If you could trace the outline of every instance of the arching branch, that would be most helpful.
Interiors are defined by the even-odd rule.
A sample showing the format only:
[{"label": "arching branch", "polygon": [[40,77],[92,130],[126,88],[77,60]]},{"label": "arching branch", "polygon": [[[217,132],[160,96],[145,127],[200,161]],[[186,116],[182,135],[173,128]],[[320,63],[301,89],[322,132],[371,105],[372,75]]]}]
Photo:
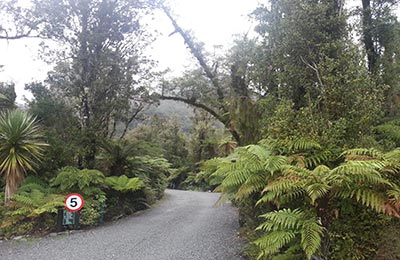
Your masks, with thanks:
[{"label": "arching branch", "polygon": [[193,55],[197,60],[204,71],[207,77],[215,88],[217,93],[219,104],[220,102],[220,107],[223,108],[224,94],[224,93],[221,87],[215,74],[215,73],[212,72],[212,68],[209,67],[205,61],[205,59],[201,51],[196,45],[196,44],[191,38],[188,33],[183,30],[178,24],[177,22],[172,16],[167,8],[163,6],[162,8],[164,12],[170,20],[175,28],[175,32],[179,33],[184,40],[185,43],[190,50]]},{"label": "arching branch", "polygon": [[212,115],[216,119],[223,124],[230,133],[237,143],[240,144],[240,136],[238,132],[231,126],[231,122],[229,117],[221,115],[218,112],[211,108],[201,103],[196,102],[194,99],[188,99],[180,97],[168,96],[161,96],[160,99],[165,100],[172,100],[182,102],[195,107],[202,109]]}]

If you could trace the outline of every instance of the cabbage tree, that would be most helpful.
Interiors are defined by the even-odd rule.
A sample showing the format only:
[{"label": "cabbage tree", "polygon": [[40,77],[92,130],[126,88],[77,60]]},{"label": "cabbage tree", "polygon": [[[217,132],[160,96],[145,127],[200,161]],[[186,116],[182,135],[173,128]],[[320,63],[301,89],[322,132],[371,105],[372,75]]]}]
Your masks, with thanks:
[{"label": "cabbage tree", "polygon": [[43,136],[41,129],[37,123],[36,118],[20,110],[11,110],[0,115],[0,173],[5,177],[5,204],[9,201],[11,196],[16,193],[18,187],[22,182],[27,171],[33,171],[42,157],[44,147],[47,145],[41,141]]}]

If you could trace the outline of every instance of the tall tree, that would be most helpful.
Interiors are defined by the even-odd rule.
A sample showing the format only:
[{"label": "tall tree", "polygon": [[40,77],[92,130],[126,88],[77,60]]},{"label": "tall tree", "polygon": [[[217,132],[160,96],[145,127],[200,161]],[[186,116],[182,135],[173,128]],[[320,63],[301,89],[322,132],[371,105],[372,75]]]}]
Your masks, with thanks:
[{"label": "tall tree", "polygon": [[394,11],[399,5],[399,0],[362,0],[361,19],[362,23],[361,30],[362,40],[364,44],[368,63],[368,68],[378,84],[383,84],[387,86],[386,93],[386,116],[391,117],[398,115],[400,88],[400,65],[397,57],[400,52],[400,48],[398,42],[400,39],[400,25]]},{"label": "tall tree", "polygon": [[[199,68],[193,71],[188,71],[183,77],[164,83],[162,87],[161,99],[180,101],[205,111],[211,115],[225,126],[237,143],[243,144],[257,141],[257,126],[247,124],[246,127],[251,129],[243,129],[241,119],[246,118],[253,123],[257,123],[257,111],[254,107],[254,99],[257,99],[250,85],[250,81],[247,77],[247,71],[249,64],[247,55],[237,55],[236,59],[226,60],[211,57],[204,52],[202,45],[191,34],[180,26],[167,7],[163,6],[162,8],[164,12],[170,20],[174,28],[174,33],[178,33],[183,39],[185,44],[189,49],[191,53],[198,62]],[[243,46],[249,47],[251,42],[245,37]],[[239,54],[238,50],[233,50],[234,53]],[[232,59],[236,54],[231,54]],[[243,44],[238,42],[238,45]]]},{"label": "tall tree", "polygon": [[[260,82],[266,94],[263,104],[266,135],[273,135],[277,138],[299,136],[315,138],[324,143],[330,142],[340,146],[347,142],[356,143],[357,133],[371,134],[371,124],[379,119],[381,109],[383,89],[381,85],[377,86],[362,63],[364,58],[359,53],[357,46],[352,42],[347,24],[347,14],[342,1],[329,1],[279,0],[271,2],[271,5],[258,8],[253,14],[259,22],[257,29],[262,38],[257,65]],[[281,111],[289,111],[286,115],[276,113]],[[288,115],[292,115],[292,120],[287,121]],[[340,145],[336,140],[344,140]]]},{"label": "tall tree", "polygon": [[65,0],[61,1],[47,0],[45,1],[35,1],[35,14],[43,18],[46,22],[41,28],[42,35],[57,42],[65,49],[56,51],[56,66],[49,76],[46,82],[53,91],[59,93],[75,108],[79,118],[83,150],[82,159],[79,164],[84,167],[93,168],[98,138],[114,136],[117,124],[123,124],[126,129],[144,107],[149,98],[146,87],[146,80],[151,77],[150,67],[151,63],[143,54],[144,48],[150,40],[149,36],[140,21],[145,9],[145,3],[141,1],[131,1],[85,0],[81,1]]}]

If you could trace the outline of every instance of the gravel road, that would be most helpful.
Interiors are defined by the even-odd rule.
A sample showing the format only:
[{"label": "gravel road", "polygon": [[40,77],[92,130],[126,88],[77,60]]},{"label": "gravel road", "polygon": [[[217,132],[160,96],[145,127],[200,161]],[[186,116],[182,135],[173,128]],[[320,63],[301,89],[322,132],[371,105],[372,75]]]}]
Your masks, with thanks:
[{"label": "gravel road", "polygon": [[48,236],[44,238],[24,241],[4,241],[0,243],[0,260],[60,260],[64,259],[73,260],[97,260],[101,259],[132,260],[240,260],[239,252],[242,244],[237,235],[238,223],[236,210],[229,205],[213,207],[220,194],[186,191],[167,190],[165,199],[158,205],[130,217],[94,229],[67,235],[60,235],[53,237]]}]

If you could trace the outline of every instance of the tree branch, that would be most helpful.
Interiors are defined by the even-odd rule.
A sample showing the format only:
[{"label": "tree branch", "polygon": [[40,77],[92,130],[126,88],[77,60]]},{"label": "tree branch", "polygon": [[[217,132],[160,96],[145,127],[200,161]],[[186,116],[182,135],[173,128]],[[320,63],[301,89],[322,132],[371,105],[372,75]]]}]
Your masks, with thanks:
[{"label": "tree branch", "polygon": [[324,86],[320,73],[316,64],[312,65],[310,63],[306,62],[302,56],[300,56],[300,58],[303,63],[314,71],[315,71],[317,78],[322,88],[324,88]]},{"label": "tree branch", "polygon": [[125,127],[122,134],[121,135],[119,139],[122,140],[126,134],[130,124],[131,124],[131,123],[136,117],[144,108],[145,106],[142,104],[139,105],[139,106],[129,119],[125,122]]},{"label": "tree branch", "polygon": [[169,11],[165,6],[161,6],[164,12],[170,20],[172,23],[175,29],[174,33],[177,32],[181,35],[184,40],[185,44],[187,45],[194,57],[195,57],[206,74],[206,75],[210,80],[215,88],[217,92],[218,100],[220,103],[221,108],[223,108],[224,95],[223,91],[220,86],[218,80],[216,76],[212,71],[212,70],[207,64],[201,52],[201,51],[196,45],[188,34],[188,33],[183,30],[172,16]]},{"label": "tree branch", "polygon": [[240,143],[240,136],[238,132],[231,126],[231,122],[229,118],[230,117],[226,117],[219,114],[213,109],[203,104],[197,102],[193,99],[188,99],[179,97],[169,96],[161,96],[160,99],[165,100],[172,100],[182,102],[195,107],[200,108],[206,111],[211,114],[215,118],[224,125],[226,129],[230,132],[232,136],[239,145]]}]

